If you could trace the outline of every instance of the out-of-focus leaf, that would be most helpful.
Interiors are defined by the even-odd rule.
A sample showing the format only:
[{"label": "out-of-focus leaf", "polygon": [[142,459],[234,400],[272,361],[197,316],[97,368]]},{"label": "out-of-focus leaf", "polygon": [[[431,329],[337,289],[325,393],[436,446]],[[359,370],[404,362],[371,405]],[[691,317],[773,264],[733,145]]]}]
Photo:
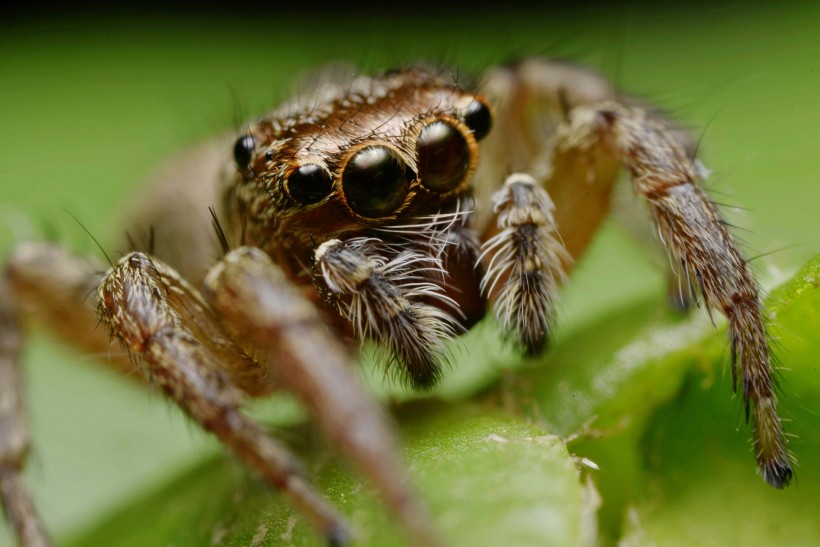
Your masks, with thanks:
[{"label": "out-of-focus leaf", "polygon": [[[469,403],[454,406],[434,403],[415,403],[402,410],[406,462],[413,478],[436,516],[443,533],[453,546],[500,545],[509,542],[516,545],[577,545],[594,530],[594,498],[586,495],[587,490],[578,479],[578,471],[563,442],[496,410]],[[204,463],[157,492],[133,504],[94,531],[74,542],[74,546],[101,545],[320,545],[324,544],[304,519],[278,496],[232,463],[220,458]],[[360,545],[402,545],[401,536],[367,486],[326,454],[317,460],[315,450],[307,450],[308,457],[313,456],[311,470],[319,488],[352,520],[358,532]]]}]

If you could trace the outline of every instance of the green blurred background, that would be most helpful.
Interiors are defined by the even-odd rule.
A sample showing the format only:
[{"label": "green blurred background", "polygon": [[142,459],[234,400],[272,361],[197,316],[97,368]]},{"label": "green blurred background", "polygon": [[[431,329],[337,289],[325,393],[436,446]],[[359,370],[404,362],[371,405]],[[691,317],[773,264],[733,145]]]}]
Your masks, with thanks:
[{"label": "green blurred background", "polygon": [[[425,5],[414,12],[338,11],[319,19],[296,13],[210,13],[194,9],[163,16],[126,11],[110,16],[87,13],[20,13],[0,24],[0,248],[5,253],[14,240],[52,233],[79,250],[97,254],[93,244],[65,210],[77,217],[101,241],[116,240],[118,215],[145,176],[165,158],[210,135],[237,128],[242,118],[262,111],[287,96],[300,72],[335,61],[349,61],[370,71],[418,59],[445,62],[467,73],[523,55],[568,56],[610,75],[626,91],[656,102],[702,138],[701,157],[714,173],[708,184],[717,201],[734,206],[723,209],[744,243],[765,286],[780,283],[820,249],[820,153],[820,6],[807,3],[786,8],[766,4],[689,8],[661,8],[636,5],[602,8],[587,4],[574,10],[522,9],[480,13],[464,8],[440,9]],[[26,355],[34,449],[27,474],[46,521],[60,538],[75,533],[141,492],[146,492],[217,448],[165,403],[88,364],[93,358],[72,353],[38,333],[33,336]],[[561,336],[567,336],[611,310],[650,294],[663,298],[663,274],[619,228],[609,223],[567,288],[563,301]],[[0,527],[0,545],[9,541]]]}]

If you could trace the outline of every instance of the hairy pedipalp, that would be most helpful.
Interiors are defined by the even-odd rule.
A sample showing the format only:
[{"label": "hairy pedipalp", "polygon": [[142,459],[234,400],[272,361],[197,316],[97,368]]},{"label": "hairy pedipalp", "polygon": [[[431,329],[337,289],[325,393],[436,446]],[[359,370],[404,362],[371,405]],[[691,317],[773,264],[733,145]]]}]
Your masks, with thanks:
[{"label": "hairy pedipalp", "polygon": [[316,262],[319,267],[319,278],[327,287],[330,300],[350,323],[356,335],[376,341],[379,346],[379,358],[385,362],[389,371],[401,371],[400,377],[418,389],[427,389],[437,382],[448,359],[447,342],[454,339],[458,329],[455,317],[443,308],[458,310],[457,304],[445,294],[435,278],[445,274],[440,260],[416,250],[402,249],[391,256],[389,246],[379,246],[380,241],[370,238],[356,238],[345,242],[330,239],[316,250]]}]

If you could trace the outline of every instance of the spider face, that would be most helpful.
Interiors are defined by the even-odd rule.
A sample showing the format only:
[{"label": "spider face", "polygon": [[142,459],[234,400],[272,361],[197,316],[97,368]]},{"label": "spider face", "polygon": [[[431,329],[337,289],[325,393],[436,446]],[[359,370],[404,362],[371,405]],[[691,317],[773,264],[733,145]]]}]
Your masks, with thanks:
[{"label": "spider face", "polygon": [[[410,69],[367,80],[367,87],[354,83],[352,88],[340,87],[322,95],[322,102],[292,103],[251,124],[247,132],[235,142],[233,158],[238,170],[228,189],[230,209],[248,211],[248,216],[237,220],[244,225],[248,243],[270,247],[279,245],[304,252],[328,239],[450,209],[469,192],[470,180],[478,162],[478,141],[489,133],[492,118],[486,100],[419,70]],[[310,233],[310,238],[297,236]]]}]

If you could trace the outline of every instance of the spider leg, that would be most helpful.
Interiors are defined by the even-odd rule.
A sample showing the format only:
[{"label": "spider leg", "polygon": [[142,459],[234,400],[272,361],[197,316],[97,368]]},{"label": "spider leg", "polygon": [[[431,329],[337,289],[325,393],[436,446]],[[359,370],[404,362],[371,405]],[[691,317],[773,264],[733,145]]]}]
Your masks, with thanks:
[{"label": "spider leg", "polygon": [[415,544],[432,546],[441,545],[441,540],[431,526],[431,519],[411,489],[399,463],[397,441],[390,421],[383,410],[365,390],[350,367],[347,350],[326,327],[316,307],[294,288],[280,269],[261,250],[244,247],[231,251],[211,271],[206,279],[206,295],[232,336],[247,352],[274,369],[278,380],[301,397],[319,421],[326,433],[372,480]]},{"label": "spider leg", "polygon": [[5,275],[0,278],[0,502],[20,545],[31,547],[45,547],[52,544],[48,534],[35,508],[31,495],[20,475],[29,449],[29,433],[26,415],[20,358],[23,336],[17,302]]},{"label": "spider leg", "polygon": [[7,517],[16,533],[19,545],[50,545],[49,537],[37,515],[30,496],[20,476],[29,448],[29,435],[21,376],[20,351],[24,336],[23,327],[26,319],[35,318],[44,323],[57,335],[93,354],[108,355],[107,365],[133,377],[134,366],[125,355],[110,351],[110,339],[103,329],[97,328],[98,319],[92,295],[99,282],[104,266],[93,260],[79,257],[56,245],[28,242],[17,245],[10,255],[0,278],[0,494]]},{"label": "spider leg", "polygon": [[[303,476],[296,459],[284,446],[270,437],[260,425],[243,414],[240,409],[239,391],[219,368],[211,351],[197,339],[195,332],[202,329],[201,325],[191,326],[191,317],[206,317],[198,314],[196,301],[200,299],[170,268],[140,253],[133,253],[124,257],[103,278],[99,286],[98,302],[100,318],[110,333],[138,358],[146,375],[192,419],[213,434],[241,460],[289,498],[334,545],[343,543],[348,536],[348,527],[343,518],[311,487]],[[193,303],[186,311],[180,312],[180,304]]]},{"label": "spider leg", "polygon": [[701,292],[706,309],[721,311],[728,319],[728,335],[731,348],[733,377],[742,389],[747,419],[753,417],[754,443],[759,473],[768,483],[777,488],[785,487],[790,481],[793,472],[781,421],[776,409],[775,374],[758,286],[748,266],[722,221],[717,207],[697,184],[697,167],[661,119],[642,108],[610,102],[588,107],[581,107],[572,111],[570,123],[575,123],[575,129],[608,147],[630,173],[635,192],[645,197],[662,239],[675,261]]}]

